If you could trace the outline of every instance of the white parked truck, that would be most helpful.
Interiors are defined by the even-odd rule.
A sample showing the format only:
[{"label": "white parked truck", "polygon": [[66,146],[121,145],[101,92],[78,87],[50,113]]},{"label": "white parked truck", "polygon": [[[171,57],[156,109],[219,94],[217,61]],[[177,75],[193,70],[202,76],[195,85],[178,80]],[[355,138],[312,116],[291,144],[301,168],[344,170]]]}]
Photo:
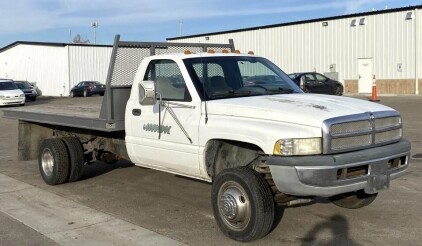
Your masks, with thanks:
[{"label": "white parked truck", "polygon": [[54,185],[78,180],[85,165],[97,160],[113,161],[123,157],[138,165],[206,181],[212,183],[212,202],[215,219],[224,234],[237,241],[251,241],[262,237],[269,233],[273,225],[275,206],[315,197],[327,197],[336,205],[351,209],[364,207],[374,201],[379,191],[389,188],[390,181],[402,175],[409,166],[410,143],[402,138],[402,119],[396,110],[379,104],[347,97],[306,94],[278,67],[263,57],[235,52],[233,42],[226,44],[196,44],[128,42],[122,41],[116,36],[108,74],[106,94],[101,107],[69,107],[50,104],[4,110],[5,117],[19,119],[19,159],[24,160],[38,159],[40,172],[46,183]]}]

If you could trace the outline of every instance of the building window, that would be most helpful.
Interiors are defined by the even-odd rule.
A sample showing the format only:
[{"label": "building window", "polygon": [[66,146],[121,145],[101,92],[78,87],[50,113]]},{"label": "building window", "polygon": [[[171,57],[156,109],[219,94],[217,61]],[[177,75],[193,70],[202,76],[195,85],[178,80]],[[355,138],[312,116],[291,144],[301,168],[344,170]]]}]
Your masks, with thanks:
[{"label": "building window", "polygon": [[322,26],[324,27],[328,26],[328,22],[322,22]]},{"label": "building window", "polygon": [[366,18],[361,18],[359,21],[359,25],[365,25],[366,23]]},{"label": "building window", "polygon": [[405,19],[408,20],[412,19],[413,17],[413,12],[407,12],[406,15]]},{"label": "building window", "polygon": [[356,19],[353,19],[351,22],[350,26],[353,26],[351,27],[356,26]]}]

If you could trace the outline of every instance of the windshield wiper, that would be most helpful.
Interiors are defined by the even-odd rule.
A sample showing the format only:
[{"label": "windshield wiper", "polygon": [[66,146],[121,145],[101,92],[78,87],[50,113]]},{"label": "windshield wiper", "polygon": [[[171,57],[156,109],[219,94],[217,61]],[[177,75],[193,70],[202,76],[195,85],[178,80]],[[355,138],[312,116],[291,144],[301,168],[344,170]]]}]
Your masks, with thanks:
[{"label": "windshield wiper", "polygon": [[269,94],[276,94],[278,93],[283,94],[287,94],[295,92],[293,89],[281,87],[277,87],[279,88],[267,88],[267,91],[271,93]]},{"label": "windshield wiper", "polygon": [[241,96],[252,95],[252,91],[237,91],[231,90],[224,93],[220,93],[214,94],[210,97],[213,98],[230,97]]}]

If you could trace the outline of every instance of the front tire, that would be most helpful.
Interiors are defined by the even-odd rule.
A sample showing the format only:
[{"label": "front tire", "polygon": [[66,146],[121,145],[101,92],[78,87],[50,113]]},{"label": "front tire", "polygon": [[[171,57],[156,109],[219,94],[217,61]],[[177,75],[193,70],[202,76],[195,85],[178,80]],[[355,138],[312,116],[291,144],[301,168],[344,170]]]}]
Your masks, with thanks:
[{"label": "front tire", "polygon": [[271,229],[274,219],[274,200],[270,189],[267,183],[263,177],[252,169],[245,167],[238,167],[222,170],[216,177],[212,186],[212,203],[214,216],[219,227],[225,235],[235,240],[245,242],[258,239],[268,234]]},{"label": "front tire", "polygon": [[66,147],[64,143],[61,139],[55,138],[53,139],[47,139],[43,140],[39,150],[39,156],[38,160],[39,164],[39,169],[42,177],[45,182],[50,185],[56,185],[60,184],[65,183],[68,177],[69,171],[69,158],[68,153]]},{"label": "front tire", "polygon": [[370,205],[376,198],[378,194],[379,193],[372,194],[368,194],[363,191],[364,190],[358,190],[360,191],[345,193],[346,194],[341,194],[328,198],[332,201],[331,202],[337,206],[350,209],[356,209],[364,207]]}]

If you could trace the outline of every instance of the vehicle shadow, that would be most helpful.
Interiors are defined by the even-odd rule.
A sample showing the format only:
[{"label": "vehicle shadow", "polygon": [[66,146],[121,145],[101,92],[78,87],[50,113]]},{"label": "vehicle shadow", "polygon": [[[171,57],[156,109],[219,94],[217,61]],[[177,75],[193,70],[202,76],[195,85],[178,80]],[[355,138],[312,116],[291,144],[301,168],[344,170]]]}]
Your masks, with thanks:
[{"label": "vehicle shadow", "polygon": [[116,169],[133,167],[135,165],[131,162],[126,160],[120,160],[112,164],[108,164],[104,162],[100,161],[97,161],[92,164],[85,166],[81,176],[80,181],[93,178],[98,176],[103,175]]},{"label": "vehicle shadow", "polygon": [[41,96],[43,97],[37,97],[36,101],[26,101],[26,104],[24,105],[28,106],[33,105],[37,105],[49,103],[52,101],[56,100],[55,99],[54,97],[47,97]]},{"label": "vehicle shadow", "polygon": [[[352,245],[350,246],[356,245],[360,245],[350,237],[349,233],[350,227],[349,229],[349,224],[346,217],[342,215],[337,214],[330,217],[326,220],[315,225],[302,239],[301,246],[314,245]],[[325,236],[320,236],[321,234],[325,234],[328,230],[331,234],[331,238],[325,238]]]}]

